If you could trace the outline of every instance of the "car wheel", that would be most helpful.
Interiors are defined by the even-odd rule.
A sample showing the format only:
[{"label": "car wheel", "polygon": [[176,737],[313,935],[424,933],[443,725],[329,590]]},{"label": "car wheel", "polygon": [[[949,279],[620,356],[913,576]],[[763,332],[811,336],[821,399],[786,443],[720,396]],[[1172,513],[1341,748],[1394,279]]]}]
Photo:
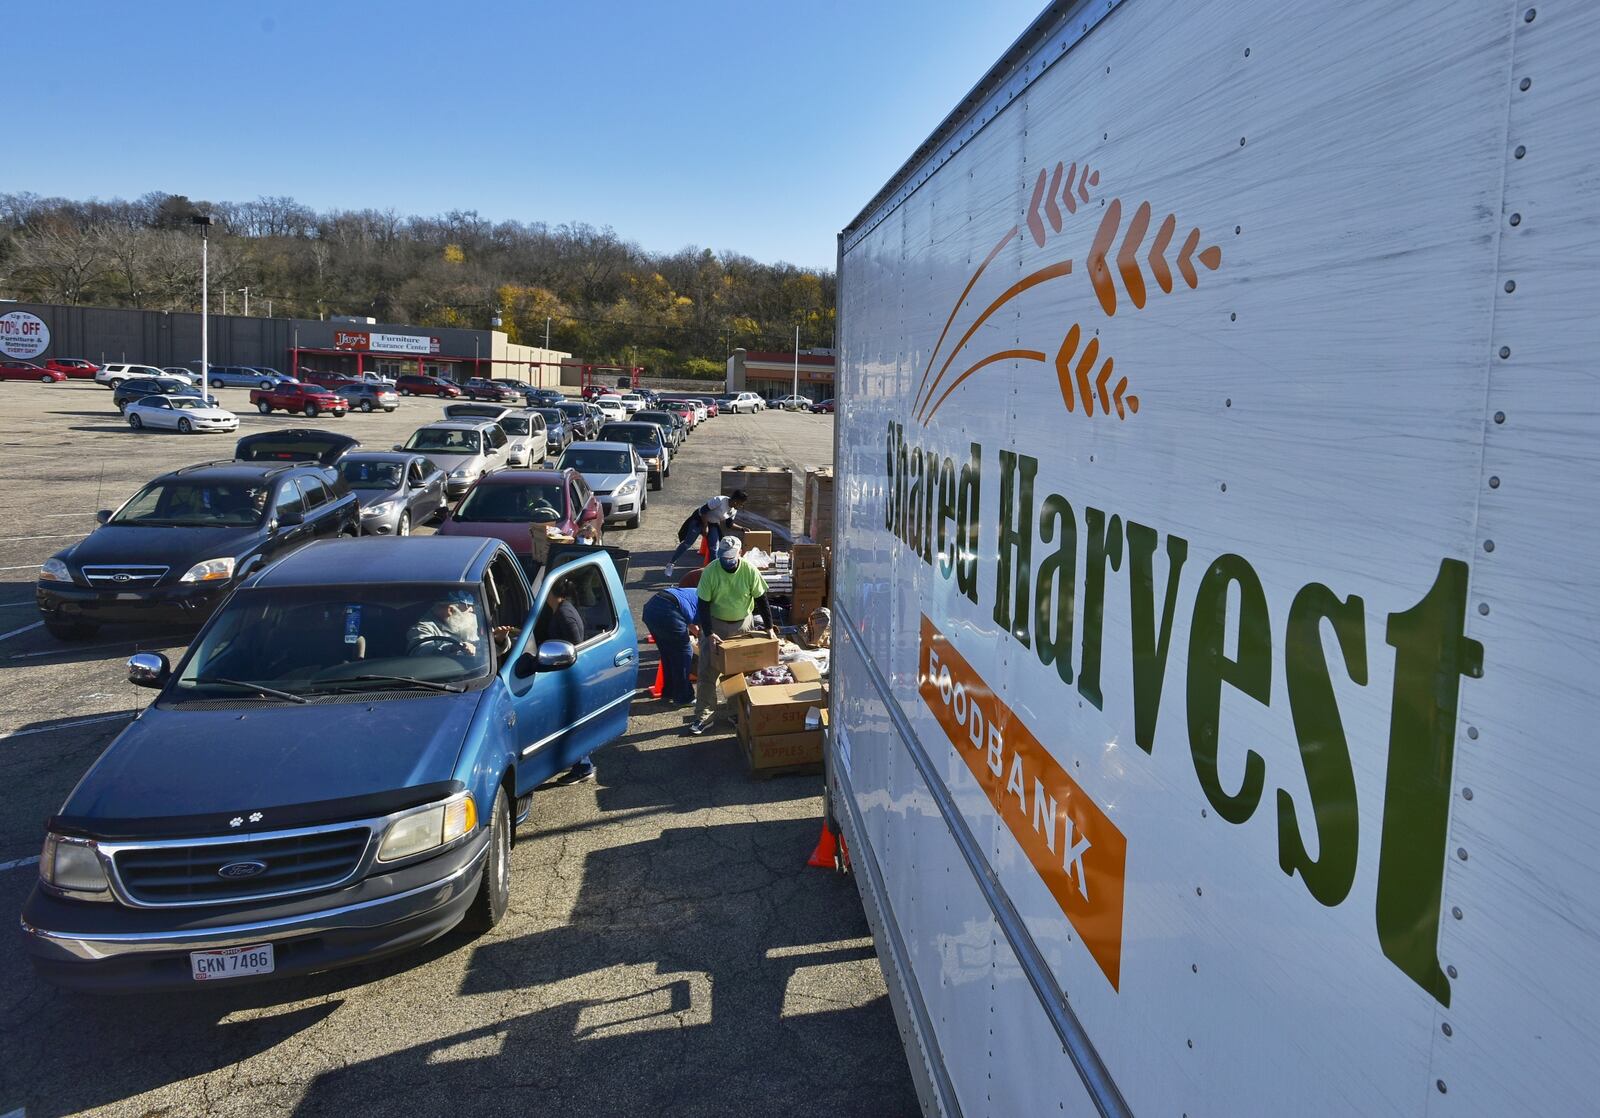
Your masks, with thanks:
[{"label": "car wheel", "polygon": [[113,391],[120,387],[123,382],[123,378],[115,378],[108,381],[109,385]]},{"label": "car wheel", "polygon": [[193,428],[192,422],[186,417],[180,417],[177,424],[177,428],[179,432],[187,434],[192,432]]},{"label": "car wheel", "polygon": [[304,413],[307,418],[315,418],[321,410],[317,404],[308,402],[304,408]]},{"label": "car wheel", "polygon": [[224,386],[222,381],[219,379],[211,379],[209,383],[211,388],[220,388]]},{"label": "car wheel", "polygon": [[398,522],[395,534],[402,537],[411,535],[411,521],[409,511],[403,512]]},{"label": "car wheel", "polygon": [[50,375],[44,375],[39,378],[41,382],[46,384],[53,383],[56,379]]},{"label": "car wheel", "polygon": [[264,400],[258,403],[258,410],[262,415],[271,414],[273,409],[271,404]]},{"label": "car wheel", "polygon": [[487,932],[501,921],[509,906],[511,827],[509,806],[504,788],[499,787],[490,812],[488,850],[477,894],[462,923],[469,929],[479,933]]},{"label": "car wheel", "polygon": [[364,399],[359,403],[360,410],[366,413],[370,413],[373,409],[373,405],[370,399]]},{"label": "car wheel", "polygon": [[632,529],[638,529],[641,524],[642,507],[641,510],[637,512],[623,523],[625,528]]},{"label": "car wheel", "polygon": [[258,387],[264,390],[271,390],[274,386],[273,382],[268,380],[264,380],[259,383]]},{"label": "car wheel", "polygon": [[128,415],[127,419],[130,427],[135,430],[142,428],[142,419],[137,413]]}]

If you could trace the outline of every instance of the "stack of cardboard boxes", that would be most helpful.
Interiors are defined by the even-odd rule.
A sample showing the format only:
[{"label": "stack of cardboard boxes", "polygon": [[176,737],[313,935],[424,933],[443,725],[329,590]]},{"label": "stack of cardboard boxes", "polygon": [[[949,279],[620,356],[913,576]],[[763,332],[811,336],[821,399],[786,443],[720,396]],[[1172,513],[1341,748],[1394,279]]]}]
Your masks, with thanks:
[{"label": "stack of cardboard boxes", "polygon": [[834,528],[834,472],[832,466],[807,469],[804,488],[803,533],[816,543],[831,546]]},{"label": "stack of cardboard boxes", "polygon": [[724,466],[721,472],[721,493],[726,495],[742,489],[749,497],[745,510],[775,522],[787,530],[791,528],[793,479],[791,471],[785,467],[755,466]]},{"label": "stack of cardboard boxes", "polygon": [[794,544],[791,549],[792,582],[790,620],[792,624],[803,624],[815,609],[826,604],[828,600],[827,572],[825,562],[825,550],[821,544]]},{"label": "stack of cardboard boxes", "polygon": [[823,732],[827,724],[827,690],[814,664],[800,660],[789,664],[793,683],[751,685],[745,674],[779,664],[779,640],[763,635],[752,634],[723,641],[718,650],[717,665],[722,693],[734,710],[740,741],[752,774],[760,776],[820,770],[823,753]]}]

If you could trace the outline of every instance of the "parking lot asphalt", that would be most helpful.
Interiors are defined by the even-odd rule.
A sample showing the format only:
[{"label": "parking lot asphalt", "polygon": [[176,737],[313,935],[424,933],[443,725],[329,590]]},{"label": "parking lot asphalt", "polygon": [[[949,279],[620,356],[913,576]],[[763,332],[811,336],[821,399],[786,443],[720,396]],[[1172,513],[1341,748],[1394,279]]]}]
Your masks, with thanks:
[{"label": "parking lot asphalt", "polygon": [[[119,419],[103,387],[0,384],[0,803],[0,1115],[114,1115],[523,1114],[915,1114],[917,1105],[869,931],[852,881],[804,866],[821,826],[820,776],[752,781],[725,726],[702,738],[682,737],[683,715],[646,699],[636,703],[627,737],[598,752],[595,783],[541,790],[514,849],[512,899],[506,920],[482,938],[455,931],[421,951],[314,977],[153,997],[98,998],[59,992],[36,980],[22,952],[14,921],[34,877],[43,824],[88,765],[150,695],[125,683],[124,659],[135,650],[159,649],[176,659],[192,634],[107,628],[80,644],[61,643],[37,627],[31,587],[39,562],[94,528],[95,509],[114,507],[152,477],[176,466],[229,457],[235,436],[132,433]],[[636,622],[685,516],[717,488],[722,464],[816,465],[832,462],[832,417],[773,413],[718,417],[690,438],[639,530],[608,529],[605,541],[633,551],[628,581]],[[438,401],[404,399],[395,413],[312,420],[251,413],[243,389],[221,389],[222,404],[241,414],[241,433],[298,425],[327,426],[384,449],[440,414]],[[654,674],[653,647],[642,644],[646,672]]]}]

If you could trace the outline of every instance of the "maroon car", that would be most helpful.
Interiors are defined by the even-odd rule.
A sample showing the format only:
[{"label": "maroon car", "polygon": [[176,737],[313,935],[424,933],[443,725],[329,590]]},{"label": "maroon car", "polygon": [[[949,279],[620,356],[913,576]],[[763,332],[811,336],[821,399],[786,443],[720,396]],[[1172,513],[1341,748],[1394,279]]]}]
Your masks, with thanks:
[{"label": "maroon car", "polygon": [[434,396],[444,398],[455,398],[461,395],[461,389],[455,384],[441,377],[413,374],[403,374],[396,379],[396,390],[400,396]]},{"label": "maroon car", "polygon": [[335,390],[350,385],[364,383],[346,374],[328,371],[317,371],[301,369],[297,379],[304,383],[314,384],[330,390]]},{"label": "maroon car", "polygon": [[93,379],[100,367],[94,363],[82,358],[51,358],[44,363],[47,369],[58,372],[71,379]]},{"label": "maroon car", "polygon": [[485,378],[471,378],[465,382],[462,388],[464,394],[468,399],[511,404],[523,404],[525,399],[524,393]]},{"label": "maroon car", "polygon": [[576,536],[580,528],[592,522],[597,533],[603,524],[603,507],[576,469],[558,470],[502,470],[491,473],[478,480],[437,528],[437,534],[483,536],[504,540],[524,562],[532,556],[532,530],[557,529],[561,535]]},{"label": "maroon car", "polygon": [[58,371],[49,369],[32,362],[13,360],[0,360],[0,380],[30,380],[51,383],[67,380],[66,374]]}]

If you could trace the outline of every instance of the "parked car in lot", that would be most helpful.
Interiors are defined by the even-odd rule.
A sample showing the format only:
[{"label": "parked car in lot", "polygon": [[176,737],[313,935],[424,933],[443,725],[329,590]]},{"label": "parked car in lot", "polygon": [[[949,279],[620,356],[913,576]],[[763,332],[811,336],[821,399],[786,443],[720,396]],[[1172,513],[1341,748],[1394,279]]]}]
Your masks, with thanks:
[{"label": "parked car in lot", "polygon": [[70,379],[93,379],[100,367],[94,363],[82,358],[58,357],[48,359],[45,363],[46,368],[63,374]]},{"label": "parked car in lot", "polygon": [[129,402],[122,411],[131,429],[169,429],[184,433],[232,432],[237,430],[239,421],[235,414],[203,398],[186,395],[148,395]]},{"label": "parked car in lot", "polygon": [[699,423],[699,411],[692,402],[667,399],[662,401],[661,408],[678,416],[684,421],[687,432],[692,433]]},{"label": "parked car in lot", "polygon": [[275,410],[282,410],[312,418],[325,412],[335,417],[342,417],[347,413],[349,405],[343,397],[328,389],[313,384],[289,383],[266,389],[257,388],[250,391],[249,400],[261,414],[270,414]]},{"label": "parked car in lot", "polygon": [[620,518],[628,528],[637,528],[648,505],[648,470],[632,443],[587,441],[571,444],[558,461],[558,470],[577,470],[600,502],[605,522]]},{"label": "parked car in lot", "polygon": [[818,414],[833,414],[835,409],[835,404],[834,399],[831,398],[814,403],[811,407],[812,412]]},{"label": "parked car in lot", "polygon": [[378,410],[389,412],[396,410],[398,403],[398,396],[391,385],[360,381],[344,385],[332,390],[344,400],[351,409],[369,413]]},{"label": "parked car in lot", "polygon": [[662,428],[669,449],[675,456],[687,434],[687,425],[681,417],[674,413],[664,409],[643,409],[634,415],[633,421],[653,423]]},{"label": "parked car in lot", "polygon": [[295,379],[270,369],[246,366],[225,366],[213,365],[208,368],[206,376],[210,387],[215,388],[226,387],[271,388],[284,383],[294,383]]},{"label": "parked car in lot", "polygon": [[331,371],[302,369],[298,379],[303,383],[315,385],[332,390],[364,382],[347,374]]},{"label": "parked car in lot", "polygon": [[470,378],[462,386],[462,394],[468,399],[511,404],[523,404],[527,401],[524,392],[485,378]]},{"label": "parked car in lot", "polygon": [[479,479],[505,466],[505,449],[509,441],[504,431],[494,422],[476,419],[442,421],[424,426],[414,431],[405,443],[394,447],[395,451],[423,454],[447,472],[447,495],[452,498],[460,496]]},{"label": "parked car in lot", "polygon": [[40,568],[34,599],[48,632],[62,640],[90,636],[102,623],[149,621],[198,624],[245,577],[276,556],[316,539],[359,534],[359,505],[334,472],[317,463],[235,462],[191,466],[156,478],[117,509],[99,512],[100,527],[83,540],[49,558]]},{"label": "parked car in lot", "polygon": [[647,466],[650,487],[659,490],[671,472],[669,451],[665,443],[665,437],[660,427],[653,423],[623,422],[612,422],[603,425],[598,433],[597,441],[616,442],[626,442],[633,445]]},{"label": "parked car in lot", "polygon": [[645,398],[636,392],[619,393],[620,399],[628,416],[632,416],[636,412],[647,406]]},{"label": "parked car in lot", "polygon": [[346,454],[340,458],[336,466],[343,481],[357,497],[361,508],[362,535],[367,536],[409,536],[413,526],[429,522],[444,509],[446,473],[426,457],[410,453],[360,451]]},{"label": "parked car in lot", "polygon": [[[159,368],[149,365],[125,363],[109,363],[100,367],[94,375],[94,380],[98,383],[113,389],[126,380],[136,377],[160,377],[169,375]],[[186,374],[190,382],[194,382],[195,378],[193,374]]]},{"label": "parked car in lot", "polygon": [[45,383],[58,383],[68,379],[65,373],[49,369],[32,362],[6,359],[0,361],[0,380],[30,380]]},{"label": "parked car in lot", "polygon": [[113,402],[118,411],[124,411],[131,402],[153,396],[182,396],[205,399],[204,391],[178,379],[163,377],[138,377],[125,380],[114,389]]},{"label": "parked car in lot", "polygon": [[627,418],[628,413],[620,397],[608,394],[597,397],[593,401],[608,421],[621,421]]},{"label": "parked car in lot", "polygon": [[506,543],[525,564],[532,562],[532,529],[554,528],[562,535],[576,536],[587,524],[598,530],[603,527],[603,505],[574,470],[503,470],[480,479],[437,527],[440,535],[473,535],[497,538]]},{"label": "parked car in lot", "polygon": [[359,375],[354,377],[356,381],[376,386],[393,388],[396,382],[395,377],[371,370],[365,370]]},{"label": "parked car in lot", "polygon": [[557,389],[546,387],[532,388],[528,393],[530,405],[540,407],[558,407],[570,400],[567,396]]},{"label": "parked car in lot", "polygon": [[581,398],[586,401],[592,401],[596,400],[603,395],[611,394],[610,388],[597,384],[589,384],[581,387],[580,392]]},{"label": "parked car in lot", "polygon": [[459,398],[462,394],[461,389],[455,384],[440,377],[414,374],[404,374],[396,379],[396,390],[400,396],[432,396],[448,398]]},{"label": "parked car in lot", "polygon": [[[159,653],[130,659],[129,680],[159,692],[86,772],[48,826],[37,884],[22,908],[23,935],[37,972],[52,983],[92,990],[155,990],[318,971],[429,942],[463,921],[481,931],[499,922],[510,904],[512,830],[530,813],[535,787],[625,732],[638,671],[636,634],[617,569],[603,549],[544,570],[531,585],[506,546],[489,539],[428,538],[316,543],[247,578],[173,669]],[[579,646],[548,638],[551,591],[557,586],[579,610],[587,636]]]},{"label": "parked car in lot", "polygon": [[798,395],[790,395],[774,400],[773,408],[790,411],[809,411],[813,401],[807,397]]}]

